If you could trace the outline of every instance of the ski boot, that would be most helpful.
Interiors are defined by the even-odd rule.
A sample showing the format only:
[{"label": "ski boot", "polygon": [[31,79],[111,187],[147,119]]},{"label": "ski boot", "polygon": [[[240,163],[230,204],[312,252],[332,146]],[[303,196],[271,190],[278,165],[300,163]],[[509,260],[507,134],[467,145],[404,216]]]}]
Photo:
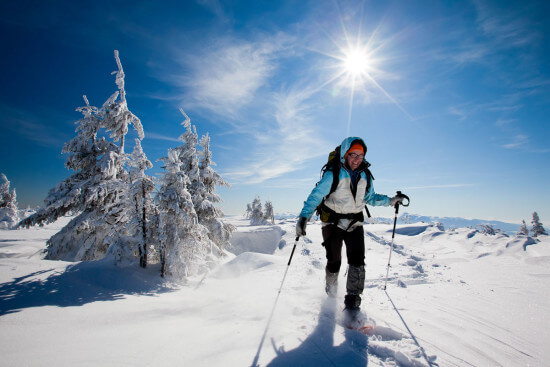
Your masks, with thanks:
[{"label": "ski boot", "polygon": [[334,299],[337,295],[338,281],[338,277],[339,273],[338,272],[334,273],[329,272],[326,268],[326,283],[325,290],[328,296]]},{"label": "ski boot", "polygon": [[347,328],[352,329],[357,329],[362,326],[363,318],[360,309],[361,299],[359,295],[347,294],[344,301],[345,306],[344,311],[344,324]]}]

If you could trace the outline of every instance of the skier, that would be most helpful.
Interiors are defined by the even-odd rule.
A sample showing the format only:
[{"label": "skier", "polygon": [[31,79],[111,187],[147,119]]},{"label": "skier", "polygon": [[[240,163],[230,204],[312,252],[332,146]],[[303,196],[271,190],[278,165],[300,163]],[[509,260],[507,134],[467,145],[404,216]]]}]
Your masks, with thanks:
[{"label": "skier", "polygon": [[326,276],[326,291],[329,296],[335,297],[337,292],[337,283],[341,262],[342,242],[345,242],[349,268],[347,273],[346,294],[344,299],[345,309],[354,313],[358,313],[360,309],[361,297],[364,287],[365,275],[365,251],[363,221],[363,209],[366,204],[377,206],[393,206],[403,201],[403,197],[399,195],[392,198],[374,192],[372,182],[373,178],[368,168],[370,164],[364,159],[367,148],[363,140],[358,137],[347,137],[340,146],[339,156],[335,158],[332,167],[330,158],[322,178],[305,201],[296,226],[296,237],[305,235],[307,222],[312,215],[317,210],[323,223],[322,225],[323,245],[326,251],[327,263],[325,270]]}]

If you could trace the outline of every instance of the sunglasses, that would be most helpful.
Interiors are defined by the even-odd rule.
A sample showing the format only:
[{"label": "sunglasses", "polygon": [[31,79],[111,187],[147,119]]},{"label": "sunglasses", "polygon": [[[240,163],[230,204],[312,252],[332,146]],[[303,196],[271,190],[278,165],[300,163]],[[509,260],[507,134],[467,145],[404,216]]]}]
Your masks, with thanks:
[{"label": "sunglasses", "polygon": [[357,158],[363,159],[364,157],[364,155],[360,154],[353,153],[349,153],[348,156],[352,159],[359,159]]}]

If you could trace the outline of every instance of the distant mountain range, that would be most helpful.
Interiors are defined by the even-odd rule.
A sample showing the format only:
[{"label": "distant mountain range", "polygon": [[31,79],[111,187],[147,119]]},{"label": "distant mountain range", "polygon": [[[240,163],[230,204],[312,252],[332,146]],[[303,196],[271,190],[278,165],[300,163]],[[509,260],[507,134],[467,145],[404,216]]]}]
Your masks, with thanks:
[{"label": "distant mountain range", "polygon": [[[494,229],[499,229],[509,234],[517,232],[520,227],[520,224],[509,223],[500,221],[476,219],[466,219],[458,217],[446,217],[424,216],[414,214],[404,213],[398,219],[398,223],[414,223],[418,222],[433,223],[442,223],[446,229],[452,228],[473,227],[477,225],[486,224],[492,225]],[[281,213],[275,214],[275,219],[287,219],[296,217],[297,213],[290,213]],[[393,218],[375,217],[377,218],[371,218],[370,222],[387,223],[393,223]]]},{"label": "distant mountain range", "polygon": [[414,223],[417,222],[434,223],[438,222],[443,224],[446,229],[456,227],[454,228],[469,227],[474,227],[481,224],[488,224],[507,233],[516,232],[520,228],[520,224],[509,223],[500,221],[496,221],[477,219],[467,219],[456,217],[445,217],[423,216],[414,214],[404,213],[399,218],[400,222]]}]

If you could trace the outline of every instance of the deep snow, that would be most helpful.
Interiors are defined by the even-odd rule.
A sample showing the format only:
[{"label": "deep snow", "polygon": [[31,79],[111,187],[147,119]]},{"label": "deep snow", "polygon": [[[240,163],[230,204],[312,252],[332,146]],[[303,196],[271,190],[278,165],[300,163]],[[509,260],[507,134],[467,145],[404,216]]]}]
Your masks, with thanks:
[{"label": "deep snow", "polygon": [[[0,352],[4,366],[177,366],[427,366],[426,358],[440,366],[544,366],[550,364],[550,339],[548,310],[550,306],[550,241],[546,235],[538,241],[528,237],[489,236],[470,228],[447,230],[432,224],[418,223],[398,226],[387,293],[383,291],[392,226],[387,224],[366,224],[367,276],[363,305],[364,312],[376,325],[373,335],[367,336],[341,327],[346,266],[341,271],[339,297],[331,300],[323,293],[324,257],[319,223],[309,223],[307,236],[299,240],[291,265],[287,264],[294,242],[294,219],[279,219],[275,226],[250,227],[245,219],[229,218],[238,229],[232,240],[233,247],[224,262],[204,276],[192,279],[184,285],[163,281],[158,275],[158,268],[116,267],[108,261],[77,263],[42,260],[46,240],[64,225],[63,220],[48,226],[14,231],[0,230]],[[286,270],[286,277],[280,295],[279,290]],[[414,339],[426,352],[420,350]]]}]

